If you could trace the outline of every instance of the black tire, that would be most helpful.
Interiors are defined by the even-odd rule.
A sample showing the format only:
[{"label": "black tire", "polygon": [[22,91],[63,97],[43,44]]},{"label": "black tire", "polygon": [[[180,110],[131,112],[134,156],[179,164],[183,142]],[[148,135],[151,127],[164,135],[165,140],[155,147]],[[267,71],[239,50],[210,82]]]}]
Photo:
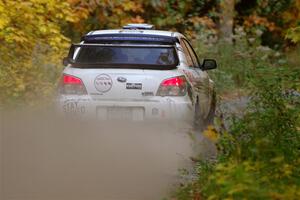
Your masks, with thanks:
[{"label": "black tire", "polygon": [[194,122],[194,128],[197,130],[203,131],[205,129],[204,125],[205,127],[205,122],[202,116],[201,115],[199,103],[198,98],[197,101],[195,104]]},{"label": "black tire", "polygon": [[203,131],[204,130],[210,125],[213,125],[214,123],[215,114],[216,106],[216,96],[214,92],[211,104],[210,110],[206,119],[202,119],[204,118],[201,116],[200,108],[198,100],[199,102],[198,98],[197,101],[195,105],[194,124],[194,128],[197,130]]},{"label": "black tire", "polygon": [[214,92],[212,99],[210,110],[206,119],[205,120],[205,128],[210,125],[213,125],[214,123],[215,114],[216,108],[216,95]]}]

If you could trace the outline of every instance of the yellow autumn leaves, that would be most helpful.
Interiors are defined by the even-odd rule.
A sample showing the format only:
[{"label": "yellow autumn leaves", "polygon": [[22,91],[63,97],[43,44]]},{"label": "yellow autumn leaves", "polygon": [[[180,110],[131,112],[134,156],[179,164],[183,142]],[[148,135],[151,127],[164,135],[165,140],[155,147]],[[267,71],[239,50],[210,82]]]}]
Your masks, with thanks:
[{"label": "yellow autumn leaves", "polygon": [[0,104],[16,102],[22,102],[27,103],[32,102],[49,93],[56,80],[57,67],[60,63],[60,59],[66,51],[69,45],[70,40],[62,34],[61,27],[62,23],[73,22],[77,20],[73,13],[69,4],[58,0],[0,0],[0,92]]},{"label": "yellow autumn leaves", "polygon": [[[211,190],[210,195],[206,198],[209,200],[228,199],[226,200],[241,199],[272,199],[277,200],[296,199],[300,199],[300,188],[295,182],[291,181],[287,184],[284,179],[297,172],[296,165],[293,166],[285,163],[282,157],[276,157],[269,162],[273,163],[275,171],[271,170],[270,166],[269,163],[249,161],[238,162],[234,160],[230,160],[225,163],[220,163],[215,166],[214,173],[209,176],[208,180],[210,187],[205,189]],[[272,187],[263,187],[267,185],[272,185]],[[300,158],[297,162],[300,164]],[[272,174],[269,173],[272,171]]]},{"label": "yellow autumn leaves", "polygon": [[218,132],[216,130],[213,126],[208,126],[207,128],[203,133],[204,136],[213,142],[217,142],[219,138]]},{"label": "yellow autumn leaves", "polygon": [[73,19],[73,15],[69,5],[58,0],[24,0],[5,0],[7,1],[0,0],[0,39],[10,43],[16,43],[21,45],[25,48],[29,46],[29,47],[33,48],[37,42],[45,42],[53,46],[61,46],[62,42],[67,39],[61,33],[60,24],[61,20],[65,21]]}]

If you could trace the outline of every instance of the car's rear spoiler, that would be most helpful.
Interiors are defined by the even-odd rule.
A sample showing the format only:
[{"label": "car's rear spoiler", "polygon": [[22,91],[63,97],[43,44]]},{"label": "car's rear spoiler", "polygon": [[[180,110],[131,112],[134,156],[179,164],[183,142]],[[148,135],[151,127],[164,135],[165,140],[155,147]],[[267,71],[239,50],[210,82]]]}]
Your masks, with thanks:
[{"label": "car's rear spoiler", "polygon": [[177,47],[173,44],[174,45],[168,44],[144,44],[126,43],[94,43],[79,43],[75,44],[72,44],[72,46],[77,47],[91,46],[106,47],[145,47],[150,48],[169,47]]},{"label": "car's rear spoiler", "polygon": [[109,42],[110,43],[114,43],[124,41],[140,43],[148,43],[167,44],[174,44],[179,42],[178,38],[170,36],[159,35],[141,34],[115,33],[117,34],[103,34],[87,35],[83,37],[82,36],[82,41],[88,43],[105,43]]}]

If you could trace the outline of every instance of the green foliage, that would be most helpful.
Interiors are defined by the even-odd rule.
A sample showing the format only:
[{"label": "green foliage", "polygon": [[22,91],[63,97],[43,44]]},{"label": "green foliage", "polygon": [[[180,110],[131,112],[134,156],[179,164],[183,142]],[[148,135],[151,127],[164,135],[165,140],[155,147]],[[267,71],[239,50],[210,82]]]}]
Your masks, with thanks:
[{"label": "green foliage", "polygon": [[[259,40],[255,39],[248,39],[241,30],[236,36],[234,45],[223,43],[216,43],[216,50],[204,52],[206,56],[211,55],[217,50],[221,64],[218,71],[213,74],[218,81],[223,81],[220,77],[225,74],[231,82],[233,88],[243,88],[251,98],[247,109],[241,117],[232,117],[232,122],[227,131],[222,127],[215,127],[220,130],[215,138],[218,138],[217,145],[219,151],[218,158],[214,162],[206,161],[200,161],[196,167],[198,174],[198,180],[188,184],[177,191],[176,197],[181,200],[192,199],[211,199],[300,199],[300,177],[299,173],[300,159],[300,99],[296,91],[300,89],[300,69],[289,65],[279,53],[260,45]],[[222,85],[227,85],[225,81],[218,85],[220,91],[228,91]],[[204,133],[205,137],[210,135]]]},{"label": "green foliage", "polygon": [[42,97],[49,97],[50,91],[53,87],[56,80],[56,76],[58,65],[58,61],[62,56],[69,44],[69,39],[61,34],[61,22],[66,21],[72,22],[76,19],[73,15],[68,3],[62,3],[58,0],[0,0],[0,67],[0,104],[27,103],[32,103]]},{"label": "green foliage", "polygon": [[233,39],[234,40],[233,45],[229,44],[225,41],[219,41],[214,39],[210,39],[210,37],[214,38],[216,36],[212,36],[211,32],[205,32],[194,42],[197,44],[196,49],[200,58],[215,58],[218,62],[218,69],[209,73],[215,82],[218,93],[225,93],[234,90],[248,90],[249,80],[255,76],[254,72],[258,66],[272,66],[275,64],[280,64],[286,62],[282,54],[260,44],[259,31],[257,29],[255,35],[247,35],[247,34],[242,27],[236,27]]},{"label": "green foliage", "polygon": [[233,156],[239,160],[249,159],[258,160],[270,159],[278,155],[283,156],[288,160],[292,160],[299,155],[300,138],[299,127],[300,108],[299,107],[299,97],[293,92],[299,89],[299,81],[300,69],[296,68],[287,68],[257,65],[256,68],[249,77],[249,84],[248,88],[252,90],[250,94],[251,100],[248,110],[241,119],[233,119],[233,125],[230,130],[230,137],[225,137],[220,142],[220,147],[225,155],[229,158]]},{"label": "green foliage", "polygon": [[286,35],[286,38],[291,40],[292,42],[296,43],[300,42],[300,26],[297,27],[289,29]]},{"label": "green foliage", "polygon": [[257,0],[257,9],[260,14],[264,15],[269,17],[278,15],[279,14],[283,11],[287,9],[291,4],[294,1],[292,0],[283,0],[279,1],[269,0]]},{"label": "green foliage", "polygon": [[259,28],[263,33],[262,37],[263,43],[274,48],[278,45],[282,47],[286,42],[286,31],[299,25],[300,16],[299,14],[300,4],[300,0],[283,0],[279,1],[269,0],[241,0],[237,2],[236,8],[238,13],[235,18],[237,24],[243,25],[249,33],[253,28],[255,29]]},{"label": "green foliage", "polygon": [[203,197],[210,199],[299,199],[300,195],[299,190],[300,189],[299,182],[299,170],[297,166],[300,164],[298,159],[292,164],[287,164],[282,157],[276,157],[268,162],[248,161],[237,162],[233,160],[229,160],[223,163],[219,163],[214,166],[212,171],[207,180],[201,180],[203,181],[207,181],[206,184],[201,184]]},{"label": "green foliage", "polygon": [[0,0],[0,105],[33,104],[41,100],[51,98],[62,67],[60,63],[71,40],[79,40],[80,36],[94,29],[118,28],[129,22],[145,23],[153,23],[157,28],[180,31],[194,40],[200,58],[216,58],[220,68],[210,74],[215,81],[218,93],[222,94],[238,90],[246,91],[247,95],[251,96],[249,107],[241,118],[232,118],[232,124],[228,130],[220,129],[218,133],[208,130],[207,135],[216,140],[219,150],[218,159],[214,162],[201,161],[197,164],[198,180],[188,184],[178,191],[176,197],[182,199],[300,199],[300,164],[299,155],[300,141],[299,96],[295,95],[295,91],[300,90],[299,51],[287,61],[282,53],[261,45],[262,42],[273,47],[280,43],[291,48],[289,41],[299,43],[300,0],[286,0],[282,1],[266,0],[238,0],[236,6],[237,15],[234,20],[234,33],[232,45],[218,40],[219,31],[217,25],[220,21],[219,0],[166,0],[162,1],[154,0],[145,1],[141,0],[102,0]]}]

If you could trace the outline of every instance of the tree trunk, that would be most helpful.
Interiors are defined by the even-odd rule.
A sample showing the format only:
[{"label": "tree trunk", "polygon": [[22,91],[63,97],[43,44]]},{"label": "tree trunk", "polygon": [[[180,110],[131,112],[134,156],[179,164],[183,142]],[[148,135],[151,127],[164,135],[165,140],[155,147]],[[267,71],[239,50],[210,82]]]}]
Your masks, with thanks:
[{"label": "tree trunk", "polygon": [[230,42],[232,42],[233,29],[233,25],[235,13],[235,0],[221,0],[220,7],[220,39]]}]

